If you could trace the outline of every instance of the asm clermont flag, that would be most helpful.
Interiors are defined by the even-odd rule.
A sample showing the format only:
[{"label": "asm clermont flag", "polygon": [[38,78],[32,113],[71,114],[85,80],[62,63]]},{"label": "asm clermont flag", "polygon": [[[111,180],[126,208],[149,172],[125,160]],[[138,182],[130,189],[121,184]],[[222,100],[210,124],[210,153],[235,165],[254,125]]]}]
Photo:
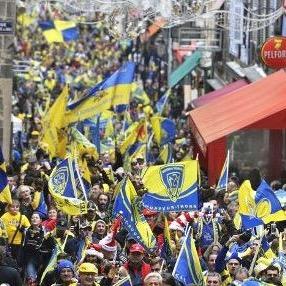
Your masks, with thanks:
[{"label": "asm clermont flag", "polygon": [[142,213],[141,214],[137,205],[138,201],[138,197],[136,193],[135,189],[131,182],[129,178],[125,178],[121,183],[119,191],[115,199],[113,207],[113,216],[115,217],[121,214],[123,224],[133,238],[145,248],[149,252],[155,249],[156,244],[156,240],[153,234],[151,229]]},{"label": "asm clermont flag", "polygon": [[194,240],[192,236],[190,236],[190,227],[184,242],[182,246],[176,263],[172,275],[173,277],[183,283],[183,285],[188,286],[194,285],[195,286],[204,286],[204,280],[200,263]]},{"label": "asm clermont flag", "polygon": [[70,215],[79,215],[87,213],[87,199],[85,187],[75,161],[68,157],[55,167],[51,175],[48,183],[50,192],[58,208],[64,212]]},{"label": "asm clermont flag", "polygon": [[143,177],[143,185],[149,190],[143,197],[143,206],[151,210],[156,210],[162,212],[190,210],[197,210],[199,206],[198,191],[198,162],[195,160],[176,163],[172,163],[164,165],[152,166],[147,169]]}]

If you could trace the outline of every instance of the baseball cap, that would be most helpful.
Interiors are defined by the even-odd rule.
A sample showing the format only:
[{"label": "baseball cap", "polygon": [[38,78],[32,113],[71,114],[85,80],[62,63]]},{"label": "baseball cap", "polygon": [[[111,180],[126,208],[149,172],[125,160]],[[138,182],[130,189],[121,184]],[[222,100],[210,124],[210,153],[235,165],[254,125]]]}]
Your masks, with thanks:
[{"label": "baseball cap", "polygon": [[94,264],[90,263],[86,263],[88,262],[84,263],[83,263],[79,266],[78,271],[80,273],[91,273],[98,274],[98,270]]},{"label": "baseball cap", "polygon": [[60,273],[62,269],[68,268],[69,269],[74,270],[74,267],[72,262],[66,259],[62,259],[64,260],[60,260],[57,265],[57,272]]},{"label": "baseball cap", "polygon": [[145,250],[144,252],[144,249],[140,244],[136,243],[137,244],[133,244],[130,248],[130,253],[138,252],[144,254]]}]

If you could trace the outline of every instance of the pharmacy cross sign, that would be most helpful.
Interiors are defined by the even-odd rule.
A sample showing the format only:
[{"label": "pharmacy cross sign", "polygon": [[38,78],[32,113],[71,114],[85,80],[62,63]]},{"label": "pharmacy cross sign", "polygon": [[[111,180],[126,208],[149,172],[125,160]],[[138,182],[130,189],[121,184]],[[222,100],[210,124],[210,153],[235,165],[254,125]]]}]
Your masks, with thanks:
[{"label": "pharmacy cross sign", "polygon": [[264,64],[268,67],[273,69],[277,69],[286,68],[286,37],[277,36],[267,39],[266,42],[262,45],[261,52],[261,58]]}]

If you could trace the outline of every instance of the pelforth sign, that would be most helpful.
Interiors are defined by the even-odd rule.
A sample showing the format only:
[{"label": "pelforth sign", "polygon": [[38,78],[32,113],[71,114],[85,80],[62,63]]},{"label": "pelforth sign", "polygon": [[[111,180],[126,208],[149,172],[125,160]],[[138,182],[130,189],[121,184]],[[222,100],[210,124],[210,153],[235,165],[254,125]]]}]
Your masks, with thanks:
[{"label": "pelforth sign", "polygon": [[286,37],[276,36],[277,37],[272,37],[267,40],[263,45],[261,49],[261,58],[264,64],[270,68],[275,69],[277,69],[286,68]]}]

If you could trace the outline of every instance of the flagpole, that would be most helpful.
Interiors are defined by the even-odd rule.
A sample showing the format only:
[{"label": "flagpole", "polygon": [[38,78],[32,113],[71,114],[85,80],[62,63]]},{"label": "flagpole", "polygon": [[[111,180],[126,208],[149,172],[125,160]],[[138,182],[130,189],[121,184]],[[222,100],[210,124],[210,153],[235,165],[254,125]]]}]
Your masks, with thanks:
[{"label": "flagpole", "polygon": [[190,226],[185,237],[185,239],[182,245],[177,259],[175,265],[173,269],[172,276],[175,277],[175,273],[177,266],[180,261],[180,259],[184,250],[184,246],[186,245],[186,242],[190,234],[191,227]]},{"label": "flagpole", "polygon": [[228,180],[229,170],[229,166],[230,152],[228,148],[227,155],[227,164],[226,169],[227,167],[226,172],[226,181],[227,179],[226,186],[226,193],[227,191]]},{"label": "flagpole", "polygon": [[253,257],[249,271],[249,276],[251,276],[254,269],[254,268],[258,255],[261,245],[261,244],[264,234],[260,237],[256,250],[255,251],[254,257]]}]

